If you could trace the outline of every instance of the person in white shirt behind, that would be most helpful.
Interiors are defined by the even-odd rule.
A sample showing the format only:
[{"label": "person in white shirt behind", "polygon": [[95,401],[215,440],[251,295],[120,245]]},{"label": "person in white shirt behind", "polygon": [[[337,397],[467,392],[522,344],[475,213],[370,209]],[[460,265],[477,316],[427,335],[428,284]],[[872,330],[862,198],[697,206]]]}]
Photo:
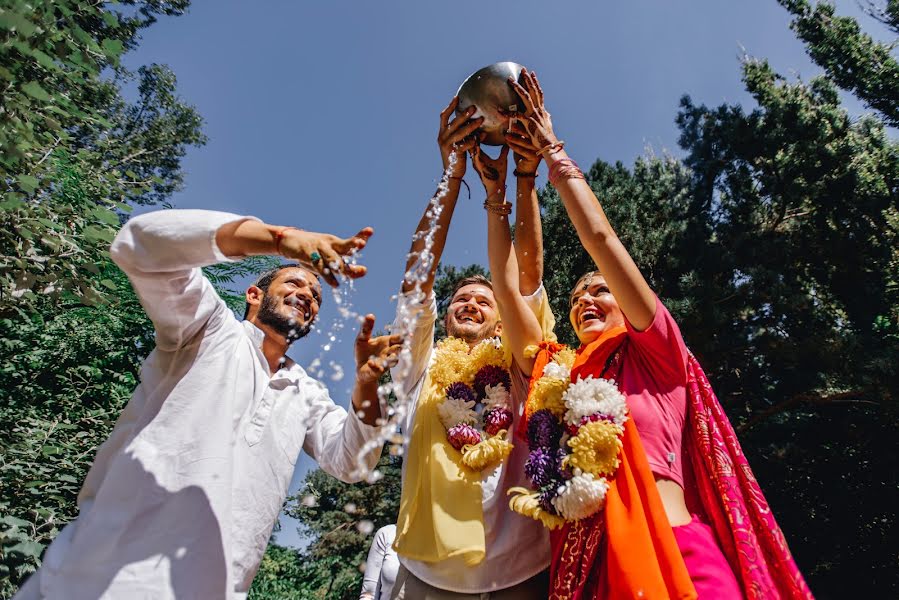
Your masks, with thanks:
[{"label": "person in white shirt behind", "polygon": [[[318,276],[337,286],[339,276],[362,277],[366,269],[345,259],[364,247],[373,230],[368,227],[349,239],[287,227],[269,226],[251,217],[201,210],[165,210],[134,217],[120,230],[109,252],[129,278],[156,330],[156,347],[141,366],[141,381],[108,439],[99,449],[79,496],[79,516],[62,530],[46,552],[41,566],[15,598],[118,599],[126,598],[245,599],[283,504],[299,453],[305,449],[325,471],[347,482],[359,481],[378,461],[380,449],[357,458],[366,442],[375,439],[382,408],[377,395],[378,379],[394,362],[402,340],[397,336],[371,337],[375,317],[367,315],[355,343],[356,374],[350,413],[332,402],[325,387],[284,355],[290,345],[309,331],[323,300]],[[246,320],[238,320],[202,274],[201,267],[253,255],[276,254],[298,262],[263,275],[246,293]]]},{"label": "person in white shirt behind", "polygon": [[396,534],[396,524],[389,524],[379,529],[375,535],[367,558],[359,600],[389,600],[396,578],[399,566],[398,556],[392,547]]}]

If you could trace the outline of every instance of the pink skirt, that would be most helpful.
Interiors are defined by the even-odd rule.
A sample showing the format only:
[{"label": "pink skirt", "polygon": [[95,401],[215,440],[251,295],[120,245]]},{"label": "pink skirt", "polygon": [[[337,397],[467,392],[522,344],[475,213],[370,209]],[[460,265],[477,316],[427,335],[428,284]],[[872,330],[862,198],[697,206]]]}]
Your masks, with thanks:
[{"label": "pink skirt", "polygon": [[685,561],[686,567],[696,589],[699,600],[740,600],[744,596],[734,574],[720,548],[711,527],[694,516],[692,521],[686,525],[674,527],[673,531],[679,548]]}]

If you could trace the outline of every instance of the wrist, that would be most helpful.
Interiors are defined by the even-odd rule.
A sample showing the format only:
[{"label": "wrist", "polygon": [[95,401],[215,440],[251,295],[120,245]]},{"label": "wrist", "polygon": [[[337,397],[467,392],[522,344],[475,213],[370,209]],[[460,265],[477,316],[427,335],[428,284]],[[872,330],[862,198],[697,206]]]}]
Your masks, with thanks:
[{"label": "wrist", "polygon": [[519,186],[531,184],[532,186],[538,174],[538,164],[532,165],[518,165],[513,172]]},{"label": "wrist", "polygon": [[507,201],[505,197],[505,186],[498,188],[488,194],[483,204],[483,206],[487,212],[503,216],[508,216],[511,212],[512,204]]},{"label": "wrist", "polygon": [[450,177],[456,177],[460,178],[465,175],[466,167],[464,157],[461,158],[457,156],[454,161],[451,156],[443,157],[443,175]]},{"label": "wrist", "polygon": [[559,148],[551,152],[547,152],[544,156],[547,167],[551,169],[553,165],[561,160],[569,158],[567,154],[563,148],[559,147]]},{"label": "wrist", "polygon": [[270,232],[273,238],[274,254],[283,256],[283,245],[285,236],[292,233],[301,232],[302,230],[296,227],[290,226],[282,226],[280,227],[273,227]]},{"label": "wrist", "polygon": [[[504,183],[498,184],[492,181],[490,186],[485,185],[485,191],[487,199],[492,202],[496,202],[502,200],[505,194],[506,186]],[[496,199],[498,195],[499,199]]]},{"label": "wrist", "polygon": [[356,385],[352,397],[352,409],[366,425],[376,425],[378,420],[383,416],[381,410],[381,402],[378,396],[378,381],[361,381],[357,379]]},{"label": "wrist", "polygon": [[556,139],[553,141],[548,141],[537,153],[546,160],[548,165],[553,156],[564,150],[565,142]]}]

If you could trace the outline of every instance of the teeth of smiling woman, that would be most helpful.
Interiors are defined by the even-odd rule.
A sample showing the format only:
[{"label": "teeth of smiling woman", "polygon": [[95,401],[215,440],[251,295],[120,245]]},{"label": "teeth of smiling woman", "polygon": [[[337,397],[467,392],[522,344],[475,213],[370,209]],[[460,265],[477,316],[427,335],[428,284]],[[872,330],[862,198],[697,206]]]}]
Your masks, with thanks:
[{"label": "teeth of smiling woman", "polygon": [[582,322],[590,320],[603,319],[603,315],[597,311],[590,309],[581,314],[581,320]]}]

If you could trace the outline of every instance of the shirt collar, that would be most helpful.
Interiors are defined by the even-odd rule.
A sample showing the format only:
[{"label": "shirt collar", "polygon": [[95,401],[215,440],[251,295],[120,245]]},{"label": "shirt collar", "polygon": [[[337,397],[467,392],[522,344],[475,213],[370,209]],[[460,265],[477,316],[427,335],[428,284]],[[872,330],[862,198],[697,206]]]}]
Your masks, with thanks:
[{"label": "shirt collar", "polygon": [[[250,339],[264,368],[268,371],[268,362],[262,350],[262,346],[265,336],[264,332],[248,320],[243,320],[242,325],[246,334]],[[307,375],[305,372],[295,361],[290,360],[288,366],[283,367],[274,373],[270,373],[271,381],[282,380],[286,380],[291,383],[298,384],[300,379]]]}]

